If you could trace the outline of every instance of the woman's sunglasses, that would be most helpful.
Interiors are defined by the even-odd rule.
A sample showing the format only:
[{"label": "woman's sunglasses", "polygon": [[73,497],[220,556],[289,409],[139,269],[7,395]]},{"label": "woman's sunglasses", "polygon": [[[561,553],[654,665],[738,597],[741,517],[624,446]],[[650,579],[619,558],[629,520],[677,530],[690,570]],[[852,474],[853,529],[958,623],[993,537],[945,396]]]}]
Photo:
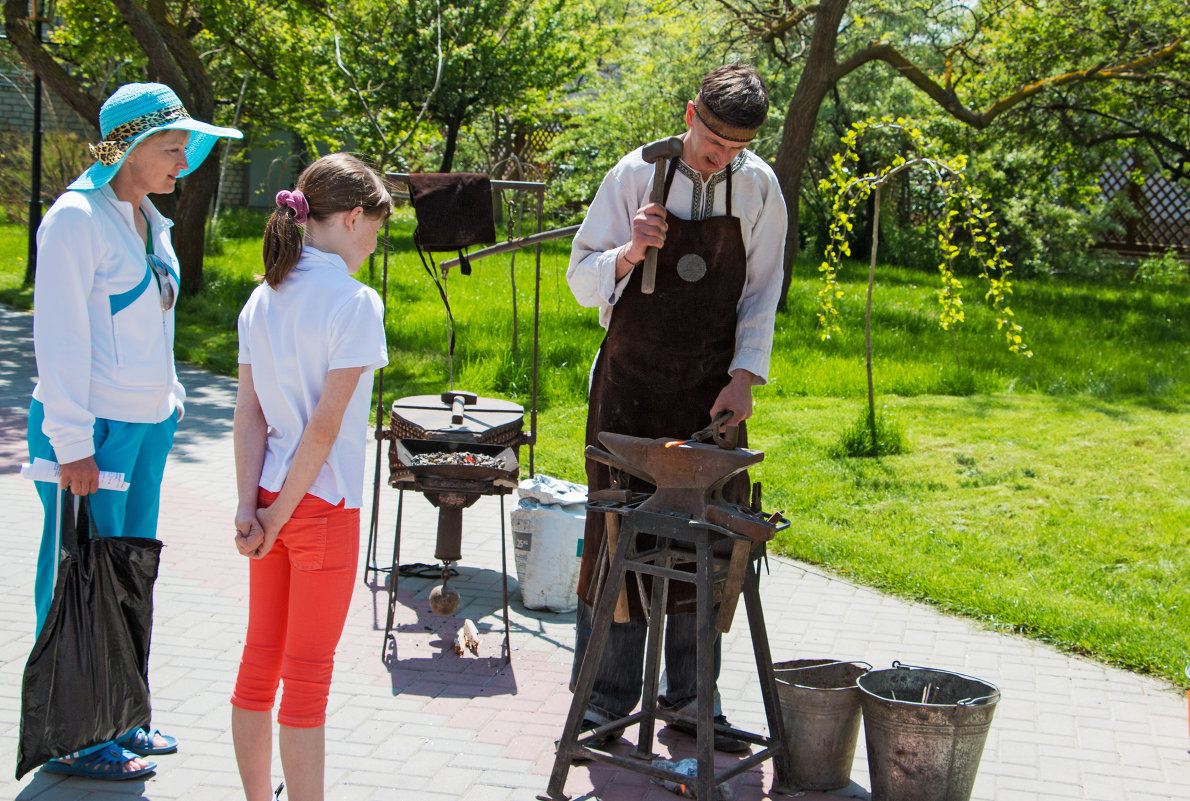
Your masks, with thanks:
[{"label": "woman's sunglasses", "polygon": [[176,295],[174,287],[170,280],[169,272],[165,262],[158,256],[154,254],[147,254],[146,258],[149,266],[156,276],[160,294],[161,306],[162,311],[169,311],[175,303]]}]

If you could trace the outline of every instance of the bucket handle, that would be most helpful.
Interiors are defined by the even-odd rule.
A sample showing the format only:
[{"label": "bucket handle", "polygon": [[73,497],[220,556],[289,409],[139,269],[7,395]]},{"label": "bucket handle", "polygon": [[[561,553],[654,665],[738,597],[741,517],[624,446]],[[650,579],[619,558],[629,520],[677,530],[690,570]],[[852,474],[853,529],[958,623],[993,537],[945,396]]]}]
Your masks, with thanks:
[{"label": "bucket handle", "polygon": [[[963,706],[975,705],[995,699],[1000,699],[1000,690],[991,684],[993,692],[984,696],[967,698],[957,701],[954,705]],[[909,665],[902,663],[898,660],[894,660],[891,666],[895,669],[922,670],[939,670],[935,668],[928,668],[923,666]],[[954,671],[940,671],[954,674],[978,683],[987,685],[989,683],[981,679]],[[1190,676],[1190,667],[1187,668],[1188,676]]]},{"label": "bucket handle", "polygon": [[[870,663],[860,660],[836,660],[814,665],[810,665],[799,667],[778,667],[781,663],[774,664],[773,667],[782,671],[786,671],[790,672],[817,669],[844,664],[862,666],[866,672],[870,671],[872,667]],[[775,680],[780,684],[792,686],[799,686],[776,675]]]},{"label": "bucket handle", "polygon": [[933,668],[927,668],[923,666],[911,665],[905,664],[897,660],[892,660],[891,667],[895,669],[924,670],[923,669],[929,670]]},{"label": "bucket handle", "polygon": [[785,671],[794,671],[809,670],[838,665],[849,664],[864,666],[867,670],[871,670],[872,665],[865,661],[859,660],[837,660],[833,661],[828,661],[813,665],[808,665],[800,667],[781,667],[780,670]]}]

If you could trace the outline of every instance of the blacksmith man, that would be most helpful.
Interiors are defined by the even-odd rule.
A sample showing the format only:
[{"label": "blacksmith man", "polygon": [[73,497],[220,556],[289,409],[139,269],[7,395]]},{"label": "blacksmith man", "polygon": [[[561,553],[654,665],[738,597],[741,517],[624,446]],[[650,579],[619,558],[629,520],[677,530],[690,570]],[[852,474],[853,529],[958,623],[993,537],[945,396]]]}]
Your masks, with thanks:
[{"label": "blacksmith man", "polygon": [[[767,381],[787,224],[786,208],[774,171],[748,148],[767,115],[770,100],[760,75],[749,65],[729,64],[710,71],[686,107],[682,157],[670,160],[663,203],[650,203],[655,165],[643,161],[641,148],[629,153],[606,175],[574,241],[567,280],[580,305],[599,308],[600,322],[607,330],[592,372],[586,442],[593,445],[600,430],[650,438],[687,438],[724,409],[734,413],[728,423],[741,424],[752,415],[752,387]],[[588,729],[628,715],[641,699],[646,628],[636,591],[628,593],[633,620],[613,624],[583,728]],[[660,708],[673,727],[694,735],[695,649],[694,584],[671,581]],[[582,663],[591,629],[596,564],[604,534],[603,514],[589,514],[586,523],[573,675]],[[659,247],[654,292],[641,293],[641,267],[648,246]],[[588,459],[588,483],[591,491],[609,486],[608,468]],[[748,503],[748,477],[740,473],[725,492],[729,501]],[[716,733],[716,750],[738,752],[749,748],[746,742]],[[715,673],[718,677],[720,638],[715,637]],[[716,693],[716,723],[725,723]],[[747,443],[741,426],[740,446]]]}]

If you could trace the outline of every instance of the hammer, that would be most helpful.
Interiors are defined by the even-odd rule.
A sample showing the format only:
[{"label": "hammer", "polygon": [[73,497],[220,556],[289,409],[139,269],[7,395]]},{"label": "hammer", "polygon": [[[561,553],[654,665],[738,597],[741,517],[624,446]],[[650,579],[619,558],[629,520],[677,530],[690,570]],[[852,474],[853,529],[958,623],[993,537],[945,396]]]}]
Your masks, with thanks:
[{"label": "hammer", "polygon": [[[678,137],[669,137],[652,143],[643,147],[642,154],[644,162],[655,164],[655,172],[650,201],[654,203],[663,203],[664,189],[667,159],[679,157],[682,153],[683,141]],[[649,246],[646,250],[641,286],[642,294],[652,294],[655,288],[656,266],[658,249],[654,246]]]}]

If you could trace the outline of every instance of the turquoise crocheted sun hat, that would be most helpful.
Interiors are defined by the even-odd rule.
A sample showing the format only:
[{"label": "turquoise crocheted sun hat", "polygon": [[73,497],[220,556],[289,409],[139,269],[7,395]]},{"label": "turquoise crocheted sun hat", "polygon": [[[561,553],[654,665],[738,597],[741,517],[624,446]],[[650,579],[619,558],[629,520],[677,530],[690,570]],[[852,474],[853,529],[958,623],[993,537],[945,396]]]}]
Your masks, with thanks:
[{"label": "turquoise crocheted sun hat", "polygon": [[215,126],[191,118],[174,91],[168,86],[157,83],[132,83],[119,87],[100,108],[100,128],[103,138],[97,145],[89,145],[92,154],[97,160],[66,188],[73,190],[96,189],[108,183],[119,169],[127,155],[136,145],[154,133],[165,130],[186,130],[192,132],[185,152],[189,167],[177,176],[186,176],[202,163],[220,137],[239,139],[243,136],[239,130]]}]

